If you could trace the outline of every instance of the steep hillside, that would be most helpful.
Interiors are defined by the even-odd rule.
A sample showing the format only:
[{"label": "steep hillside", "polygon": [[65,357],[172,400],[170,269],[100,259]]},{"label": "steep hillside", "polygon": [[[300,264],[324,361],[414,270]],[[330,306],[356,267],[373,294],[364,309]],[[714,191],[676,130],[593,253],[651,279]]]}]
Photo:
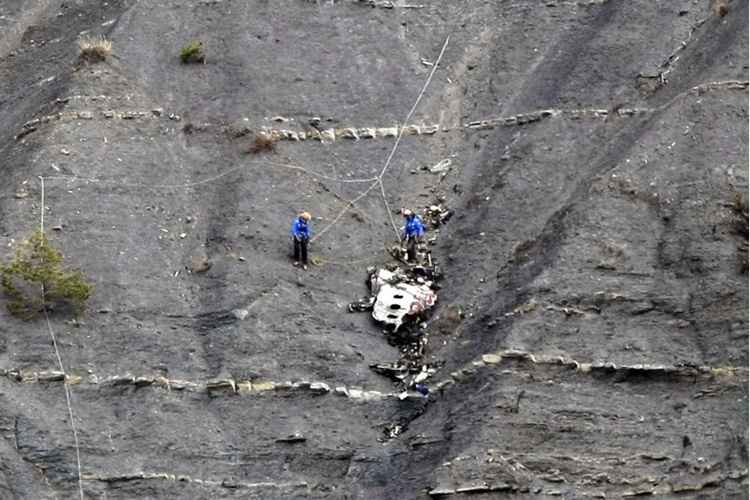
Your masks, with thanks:
[{"label": "steep hillside", "polygon": [[[0,0],[0,260],[39,226],[42,209],[48,237],[96,286],[87,311],[78,321],[58,310],[28,322],[10,315],[0,303],[0,499],[242,498],[599,498],[632,495],[747,498],[748,476],[748,2],[731,0],[722,16],[705,0],[537,0],[501,1],[214,0],[186,1]],[[440,202],[456,213],[434,236],[433,255],[445,273],[436,309],[427,322],[425,362],[440,368],[429,381],[430,397],[397,397],[401,389],[369,366],[398,360],[399,352],[367,314],[348,314],[346,304],[364,295],[367,266],[388,263],[400,206],[419,209]],[[313,212],[313,264],[306,272],[291,265],[288,231],[293,216],[302,209]],[[103,34],[113,43],[113,54],[100,64],[79,60],[78,38]],[[206,64],[180,64],[180,49],[192,39],[204,42]],[[259,130],[281,137],[273,151],[249,152]],[[434,174],[429,168],[448,158],[450,170]]]}]

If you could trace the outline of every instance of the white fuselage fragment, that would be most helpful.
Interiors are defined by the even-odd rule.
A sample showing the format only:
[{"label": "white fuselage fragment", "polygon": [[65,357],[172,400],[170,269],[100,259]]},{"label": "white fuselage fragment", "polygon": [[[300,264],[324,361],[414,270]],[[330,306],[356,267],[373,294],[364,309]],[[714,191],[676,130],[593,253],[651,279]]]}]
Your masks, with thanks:
[{"label": "white fuselage fragment", "polygon": [[381,268],[372,278],[371,289],[377,296],[372,315],[374,319],[391,326],[396,330],[411,316],[418,314],[430,308],[435,304],[437,297],[436,293],[426,284],[416,284],[399,281],[400,275]]}]

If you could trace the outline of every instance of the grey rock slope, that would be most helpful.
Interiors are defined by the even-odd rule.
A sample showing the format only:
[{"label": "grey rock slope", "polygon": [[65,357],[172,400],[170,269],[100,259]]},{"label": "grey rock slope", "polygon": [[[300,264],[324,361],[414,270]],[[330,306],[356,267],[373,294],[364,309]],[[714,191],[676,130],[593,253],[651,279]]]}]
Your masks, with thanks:
[{"label": "grey rock slope", "polygon": [[[748,191],[748,3],[732,0],[727,15],[718,17],[705,1],[353,1],[253,0],[173,1],[0,1],[0,241],[4,257],[40,223],[40,176],[45,177],[45,220],[51,239],[97,286],[88,311],[78,323],[61,314],[27,323],[0,311],[0,499],[79,498],[78,452],[85,498],[424,498],[430,496],[492,498],[597,498],[636,495],[747,498],[748,330],[747,221],[733,204]],[[436,311],[428,323],[427,361],[442,362],[429,398],[397,398],[392,383],[367,367],[400,356],[366,314],[348,314],[344,306],[364,293],[365,266],[389,261],[383,249],[394,237],[376,178],[394,145],[393,133],[416,100],[448,36],[442,59],[381,181],[390,208],[426,206],[441,198],[457,213],[437,234],[433,251],[446,273]],[[292,216],[303,208],[314,213],[316,265],[304,273],[290,266],[287,232]],[[80,64],[76,40],[81,33],[105,34],[113,43],[113,56],[101,64]],[[272,153],[248,154],[255,132],[265,127],[287,134]],[[180,65],[179,49],[192,38],[204,41],[207,64]],[[79,445],[76,449],[62,380],[67,379]],[[448,158],[452,168],[444,177],[424,169]],[[55,335],[65,370],[60,371],[50,330]],[[308,124],[319,116],[323,137]]]}]

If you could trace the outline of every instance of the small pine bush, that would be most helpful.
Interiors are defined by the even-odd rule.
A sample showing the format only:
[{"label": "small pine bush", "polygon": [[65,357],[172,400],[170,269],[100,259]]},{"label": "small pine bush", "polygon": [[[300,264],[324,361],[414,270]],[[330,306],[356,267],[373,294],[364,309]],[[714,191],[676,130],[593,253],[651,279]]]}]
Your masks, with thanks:
[{"label": "small pine bush", "polygon": [[180,55],[181,62],[184,64],[195,63],[200,63],[205,64],[206,60],[203,50],[203,45],[201,41],[194,40],[190,42],[182,48]]},{"label": "small pine bush", "polygon": [[86,282],[82,274],[76,271],[68,271],[63,268],[63,254],[50,245],[46,236],[38,229],[31,237],[20,245],[11,261],[4,265],[0,264],[0,287],[8,300],[7,307],[11,314],[28,319],[32,318],[45,309],[49,309],[56,304],[66,304],[72,307],[76,314],[80,314],[85,307],[86,302],[93,292],[93,285]]},{"label": "small pine bush", "polygon": [[95,63],[106,60],[106,58],[112,54],[112,42],[101,36],[94,37],[89,36],[79,39],[78,43],[80,50],[80,58],[86,61]]}]

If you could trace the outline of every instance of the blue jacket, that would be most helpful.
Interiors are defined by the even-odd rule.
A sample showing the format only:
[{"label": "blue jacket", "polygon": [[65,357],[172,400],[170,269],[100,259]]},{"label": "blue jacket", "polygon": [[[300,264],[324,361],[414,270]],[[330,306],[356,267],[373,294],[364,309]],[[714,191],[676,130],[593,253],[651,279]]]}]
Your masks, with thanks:
[{"label": "blue jacket", "polygon": [[423,223],[421,219],[418,215],[414,214],[406,219],[406,224],[404,228],[404,237],[407,238],[417,236],[415,237],[420,237],[424,235],[425,229]]},{"label": "blue jacket", "polygon": [[310,235],[310,226],[308,222],[304,219],[300,217],[296,217],[293,222],[290,233],[293,237],[300,239],[309,239]]}]

